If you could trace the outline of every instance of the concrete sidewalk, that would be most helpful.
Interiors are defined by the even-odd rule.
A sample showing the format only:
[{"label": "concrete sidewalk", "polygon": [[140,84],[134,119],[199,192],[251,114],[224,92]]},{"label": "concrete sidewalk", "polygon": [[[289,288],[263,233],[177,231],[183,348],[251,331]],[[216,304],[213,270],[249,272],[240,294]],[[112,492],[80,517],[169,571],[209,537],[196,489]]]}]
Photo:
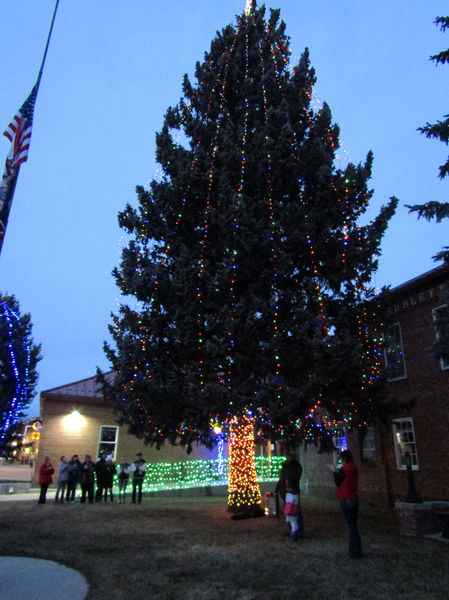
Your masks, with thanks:
[{"label": "concrete sidewalk", "polygon": [[17,463],[5,463],[0,465],[0,481],[17,482],[30,482],[32,479],[34,471],[30,465],[24,465]]},{"label": "concrete sidewalk", "polygon": [[[88,584],[84,577],[76,571],[63,565],[50,561],[40,559],[19,557],[0,557],[0,600],[16,600],[23,597],[29,600],[84,600],[88,591]],[[0,494],[0,502],[32,501],[37,502],[39,495],[39,489],[32,489],[28,492],[7,494]],[[53,503],[54,493],[47,499]]]},{"label": "concrete sidewalk", "polygon": [[[34,488],[27,492],[16,492],[9,494],[0,494],[0,502],[28,501],[33,501],[37,502],[38,498],[39,498],[40,490]],[[54,494],[50,495],[50,491],[47,495],[47,501],[52,502],[54,499]]]},{"label": "concrete sidewalk", "polygon": [[34,471],[29,465],[11,464],[0,464],[0,495],[8,494],[12,491],[15,493],[24,493],[29,491],[31,486]]},{"label": "concrete sidewalk", "polygon": [[50,561],[32,558],[12,557],[0,557],[0,573],[1,589],[0,596],[2,600],[16,600],[23,597],[29,600],[85,600],[88,590],[88,584],[84,577],[78,572],[63,565]]}]

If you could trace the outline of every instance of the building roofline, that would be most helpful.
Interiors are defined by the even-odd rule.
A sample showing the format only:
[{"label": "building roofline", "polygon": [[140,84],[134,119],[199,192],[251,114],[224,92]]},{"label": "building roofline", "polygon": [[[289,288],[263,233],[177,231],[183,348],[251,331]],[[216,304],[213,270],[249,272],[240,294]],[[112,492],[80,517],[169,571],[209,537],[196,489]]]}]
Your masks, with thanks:
[{"label": "building roofline", "polygon": [[[63,388],[65,388],[84,383],[95,378],[97,376],[95,375],[88,377],[72,382],[56,386],[55,387],[44,390],[41,391],[40,394],[45,394],[54,392]],[[106,376],[114,372],[112,370],[103,374],[106,375]]]},{"label": "building roofline", "polygon": [[449,274],[449,264],[445,263],[407,281],[392,288],[387,290],[387,294],[393,294],[395,295],[400,293],[404,290],[428,283],[436,279],[445,274]]},{"label": "building roofline", "polygon": [[102,396],[98,395],[92,396],[77,394],[65,394],[51,393],[47,394],[41,391],[40,400],[62,402],[70,404],[78,404],[82,403],[95,404],[104,405],[102,404],[110,405],[111,403]]}]

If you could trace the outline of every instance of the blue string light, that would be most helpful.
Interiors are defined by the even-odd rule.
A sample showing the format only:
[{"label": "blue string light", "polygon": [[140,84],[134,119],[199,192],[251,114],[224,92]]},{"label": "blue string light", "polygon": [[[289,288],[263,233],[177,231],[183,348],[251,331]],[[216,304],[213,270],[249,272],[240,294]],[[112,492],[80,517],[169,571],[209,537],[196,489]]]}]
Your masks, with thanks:
[{"label": "blue string light", "polygon": [[0,445],[5,440],[8,429],[18,421],[22,410],[28,403],[29,373],[31,344],[26,335],[22,341],[23,347],[26,359],[24,372],[20,372],[16,358],[16,353],[14,349],[13,340],[15,326],[20,323],[20,317],[8,305],[6,301],[0,302],[0,320],[5,319],[8,330],[8,347],[10,362],[11,372],[15,382],[15,390],[8,407],[2,418],[3,422],[0,431]]}]

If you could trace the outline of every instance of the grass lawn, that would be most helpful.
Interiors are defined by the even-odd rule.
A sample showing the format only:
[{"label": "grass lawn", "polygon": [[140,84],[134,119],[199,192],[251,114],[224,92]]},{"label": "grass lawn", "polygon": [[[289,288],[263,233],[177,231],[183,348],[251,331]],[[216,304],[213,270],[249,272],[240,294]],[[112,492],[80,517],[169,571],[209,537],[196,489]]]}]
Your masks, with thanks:
[{"label": "grass lawn", "polygon": [[284,536],[285,526],[283,519],[265,517],[234,521],[226,510],[226,497],[163,497],[158,495],[144,498],[142,505],[121,504],[55,505],[52,500],[40,507],[34,502],[0,502],[0,555],[34,557],[60,562],[81,572],[90,584],[88,600],[143,599],[186,600],[294,600],[360,599],[365,600],[449,600],[449,543],[423,538],[399,537],[393,511],[378,512],[361,509],[360,528],[365,556],[357,560],[347,559],[347,541],[336,502],[308,497],[303,498],[306,539],[294,544]]}]

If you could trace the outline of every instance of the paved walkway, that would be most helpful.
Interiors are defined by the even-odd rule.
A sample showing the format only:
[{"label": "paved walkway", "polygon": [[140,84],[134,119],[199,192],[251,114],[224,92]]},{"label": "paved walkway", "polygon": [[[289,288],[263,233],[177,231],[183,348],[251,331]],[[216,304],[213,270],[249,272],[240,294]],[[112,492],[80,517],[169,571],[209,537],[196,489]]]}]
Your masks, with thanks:
[{"label": "paved walkway", "polygon": [[11,557],[0,557],[0,573],[1,589],[0,596],[2,600],[16,600],[22,598],[29,600],[84,600],[88,591],[88,584],[84,577],[77,571],[51,561],[31,558]]},{"label": "paved walkway", "polygon": [[[28,600],[85,600],[88,590],[87,580],[78,572],[63,565],[50,561],[39,559],[19,557],[0,557],[0,600],[16,600],[22,598]],[[39,490],[33,489],[29,492],[0,495],[0,502],[25,501],[37,501],[39,494]]]},{"label": "paved walkway", "polygon": [[[27,492],[17,492],[10,494],[0,494],[0,502],[26,501],[37,501],[40,493],[38,489],[34,488]],[[53,501],[54,497],[51,489],[47,495],[47,501]]]},{"label": "paved walkway", "polygon": [[8,463],[4,464],[0,464],[0,481],[21,482],[30,482],[33,476],[33,469],[28,465],[22,465],[18,463]]}]

